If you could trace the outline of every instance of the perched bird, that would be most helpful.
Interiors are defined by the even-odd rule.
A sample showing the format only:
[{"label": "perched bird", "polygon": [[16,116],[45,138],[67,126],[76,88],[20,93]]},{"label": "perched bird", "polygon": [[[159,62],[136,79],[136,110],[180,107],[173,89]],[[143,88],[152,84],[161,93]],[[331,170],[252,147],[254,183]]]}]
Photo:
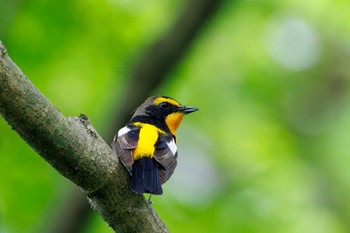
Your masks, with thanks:
[{"label": "perched bird", "polygon": [[197,111],[199,109],[192,107],[185,107],[175,100],[169,97],[163,96],[151,96],[142,105],[138,107],[136,111],[127,125],[119,130],[112,142],[112,147],[122,162],[131,173],[131,190],[137,193],[147,193],[159,195],[163,192],[161,185],[167,181],[173,173],[177,165],[177,160],[176,131],[184,115]]}]

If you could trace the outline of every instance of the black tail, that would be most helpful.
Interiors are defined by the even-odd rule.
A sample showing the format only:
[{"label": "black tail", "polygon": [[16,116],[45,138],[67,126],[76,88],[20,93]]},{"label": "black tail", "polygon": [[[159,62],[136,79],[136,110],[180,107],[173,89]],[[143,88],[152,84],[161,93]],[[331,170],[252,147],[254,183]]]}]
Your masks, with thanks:
[{"label": "black tail", "polygon": [[159,195],[163,192],[161,186],[159,172],[158,163],[155,159],[151,159],[151,158],[146,157],[135,161],[132,167],[132,176],[131,187],[132,191],[139,193],[147,193]]}]

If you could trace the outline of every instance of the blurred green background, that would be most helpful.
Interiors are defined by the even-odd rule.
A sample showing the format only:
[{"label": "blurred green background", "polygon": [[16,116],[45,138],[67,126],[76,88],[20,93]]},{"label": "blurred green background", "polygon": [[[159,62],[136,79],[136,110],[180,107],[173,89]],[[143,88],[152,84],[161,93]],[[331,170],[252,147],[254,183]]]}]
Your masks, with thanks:
[{"label": "blurred green background", "polygon": [[[245,0],[231,1],[227,0],[205,24],[176,66],[171,69],[166,80],[152,93],[171,96],[184,104],[199,107],[200,111],[186,118],[178,131],[179,164],[172,178],[164,187],[164,195],[153,198],[155,210],[172,232],[230,232],[337,233],[350,232],[350,87],[350,2],[346,0],[274,1]],[[122,96],[134,94],[123,92],[136,63],[153,43],[164,36],[182,12],[187,1],[69,0],[48,1],[42,0],[0,0],[0,38],[14,61],[46,97],[67,116],[87,115],[98,132],[105,135],[112,130],[109,124]],[[0,117],[0,233],[48,232],[57,213],[64,206],[73,184],[59,174],[40,157]],[[96,213],[88,217],[82,232],[113,232]],[[108,145],[113,138],[106,138]]]}]

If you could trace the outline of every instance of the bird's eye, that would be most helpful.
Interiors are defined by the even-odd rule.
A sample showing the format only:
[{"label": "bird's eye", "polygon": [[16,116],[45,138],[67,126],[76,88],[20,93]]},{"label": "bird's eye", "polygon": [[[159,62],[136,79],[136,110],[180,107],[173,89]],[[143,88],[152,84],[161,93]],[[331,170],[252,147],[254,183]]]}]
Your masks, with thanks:
[{"label": "bird's eye", "polygon": [[165,109],[169,107],[169,104],[167,102],[163,102],[161,103],[160,103],[159,107],[160,105],[160,107]]}]

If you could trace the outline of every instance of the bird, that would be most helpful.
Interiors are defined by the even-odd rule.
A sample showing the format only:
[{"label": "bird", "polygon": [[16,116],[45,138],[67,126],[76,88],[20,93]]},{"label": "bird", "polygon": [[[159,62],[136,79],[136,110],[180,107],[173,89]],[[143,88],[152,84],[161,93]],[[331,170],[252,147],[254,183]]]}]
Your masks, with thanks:
[{"label": "bird", "polygon": [[176,132],[184,116],[198,110],[198,108],[184,106],[174,99],[167,96],[151,96],[144,101],[136,110],[127,124],[117,132],[112,142],[112,147],[118,157],[131,174],[131,190],[136,193],[149,193],[150,195],[161,195],[163,192],[162,185],[170,179],[177,165],[178,151],[176,144],[177,139]]}]

